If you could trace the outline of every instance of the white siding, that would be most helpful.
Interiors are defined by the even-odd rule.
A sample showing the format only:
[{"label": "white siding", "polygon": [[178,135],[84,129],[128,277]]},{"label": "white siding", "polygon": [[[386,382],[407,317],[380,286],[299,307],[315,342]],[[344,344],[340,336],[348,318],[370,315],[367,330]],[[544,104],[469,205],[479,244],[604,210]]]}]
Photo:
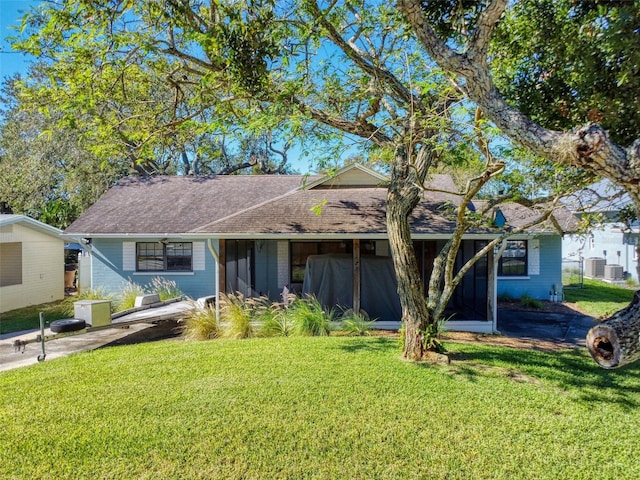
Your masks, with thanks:
[{"label": "white siding", "polygon": [[0,242],[22,242],[22,283],[18,285],[12,285],[0,288],[0,313],[31,305],[36,305],[59,300],[64,298],[64,244],[63,240],[19,224],[14,224],[12,229],[3,228],[0,234]]}]

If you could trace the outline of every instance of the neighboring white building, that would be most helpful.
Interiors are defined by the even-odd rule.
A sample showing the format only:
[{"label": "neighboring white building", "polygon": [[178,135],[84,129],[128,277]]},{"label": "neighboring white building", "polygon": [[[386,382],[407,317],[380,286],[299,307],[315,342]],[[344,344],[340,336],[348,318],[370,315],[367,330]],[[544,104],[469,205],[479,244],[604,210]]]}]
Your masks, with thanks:
[{"label": "neighboring white building", "polygon": [[638,223],[637,218],[630,226],[619,220],[619,212],[624,208],[632,204],[631,200],[628,195],[610,181],[605,179],[574,195],[567,202],[567,206],[579,217],[586,213],[603,215],[607,220],[601,226],[587,234],[579,235],[566,235],[563,240],[563,258],[564,262],[584,260],[584,272],[586,277],[595,278],[611,281],[618,281],[630,278],[639,282],[637,269],[638,259],[636,248],[638,243]]},{"label": "neighboring white building", "polygon": [[64,241],[60,236],[61,230],[25,216],[17,215],[0,214],[0,313],[20,308],[64,299]]}]

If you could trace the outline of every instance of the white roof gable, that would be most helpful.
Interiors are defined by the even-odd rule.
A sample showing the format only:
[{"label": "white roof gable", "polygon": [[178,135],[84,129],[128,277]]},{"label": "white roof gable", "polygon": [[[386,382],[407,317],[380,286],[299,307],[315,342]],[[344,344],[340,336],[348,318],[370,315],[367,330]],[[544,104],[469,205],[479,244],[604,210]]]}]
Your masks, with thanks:
[{"label": "white roof gable", "polygon": [[62,232],[60,229],[23,215],[5,214],[0,214],[0,227],[16,224],[21,224],[28,227],[50,235],[58,238]]},{"label": "white roof gable", "polygon": [[326,175],[315,181],[307,185],[305,189],[324,188],[357,187],[373,187],[385,184],[389,181],[388,177],[373,170],[358,164],[352,164],[342,168],[331,174]]}]

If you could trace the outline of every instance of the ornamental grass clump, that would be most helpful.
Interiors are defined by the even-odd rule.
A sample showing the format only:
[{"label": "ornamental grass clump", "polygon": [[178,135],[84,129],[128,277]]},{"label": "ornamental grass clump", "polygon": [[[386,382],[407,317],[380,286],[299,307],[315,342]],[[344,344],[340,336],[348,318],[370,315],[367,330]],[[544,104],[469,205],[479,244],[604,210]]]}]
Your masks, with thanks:
[{"label": "ornamental grass clump", "polygon": [[203,308],[196,307],[183,317],[180,321],[181,336],[186,340],[202,341],[214,339],[220,337],[221,331],[217,322],[215,307],[208,306]]},{"label": "ornamental grass clump", "polygon": [[111,313],[115,312],[115,306],[116,300],[114,295],[103,291],[102,289],[83,289],[76,295],[65,298],[62,303],[62,308],[67,316],[72,317],[75,315],[75,310],[74,303],[81,300],[107,300],[111,302]]},{"label": "ornamental grass clump", "polygon": [[376,319],[370,320],[366,315],[361,312],[354,312],[353,310],[349,310],[342,316],[341,326],[341,330],[347,334],[353,336],[366,336],[370,335],[371,328]]},{"label": "ornamental grass clump", "polygon": [[129,281],[125,286],[122,292],[119,297],[119,303],[118,301],[117,311],[121,311],[129,309],[134,307],[135,303],[136,297],[144,295],[146,293],[143,287],[135,283]]},{"label": "ornamental grass clump", "polygon": [[528,295],[525,294],[520,297],[519,302],[521,306],[526,308],[541,309],[543,308],[543,305],[541,301],[537,299],[533,298]]},{"label": "ornamental grass clump", "polygon": [[182,297],[183,293],[177,286],[176,282],[172,280],[168,280],[162,277],[154,277],[151,282],[146,288],[151,292],[157,293],[159,296],[161,301],[164,301],[176,298]]},{"label": "ornamental grass clump", "polygon": [[236,294],[220,294],[220,320],[223,327],[223,336],[238,339],[249,338],[254,336],[254,330],[252,324],[254,314],[254,310],[241,293],[237,292]]},{"label": "ornamental grass clump", "polygon": [[296,299],[287,309],[287,314],[291,319],[293,325],[294,333],[301,336],[326,336],[330,334],[332,322],[335,320],[335,313],[333,309],[325,311],[323,305],[313,296],[308,296],[303,299]]},{"label": "ornamental grass clump", "polygon": [[291,317],[287,314],[287,310],[280,304],[273,303],[266,310],[262,312],[258,319],[260,323],[260,335],[264,337],[287,337],[294,334],[294,326]]}]

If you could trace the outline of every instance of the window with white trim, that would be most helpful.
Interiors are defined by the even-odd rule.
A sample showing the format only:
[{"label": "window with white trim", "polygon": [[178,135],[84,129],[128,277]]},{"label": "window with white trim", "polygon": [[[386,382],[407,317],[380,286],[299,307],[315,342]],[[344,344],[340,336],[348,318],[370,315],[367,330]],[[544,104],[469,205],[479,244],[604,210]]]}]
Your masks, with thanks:
[{"label": "window with white trim", "polygon": [[189,272],[193,271],[193,244],[190,242],[138,242],[136,245],[136,271],[141,272]]},{"label": "window with white trim", "polygon": [[527,259],[528,257],[528,246],[526,240],[509,240],[503,253],[499,260],[498,269],[498,276],[526,276],[528,271]]}]

